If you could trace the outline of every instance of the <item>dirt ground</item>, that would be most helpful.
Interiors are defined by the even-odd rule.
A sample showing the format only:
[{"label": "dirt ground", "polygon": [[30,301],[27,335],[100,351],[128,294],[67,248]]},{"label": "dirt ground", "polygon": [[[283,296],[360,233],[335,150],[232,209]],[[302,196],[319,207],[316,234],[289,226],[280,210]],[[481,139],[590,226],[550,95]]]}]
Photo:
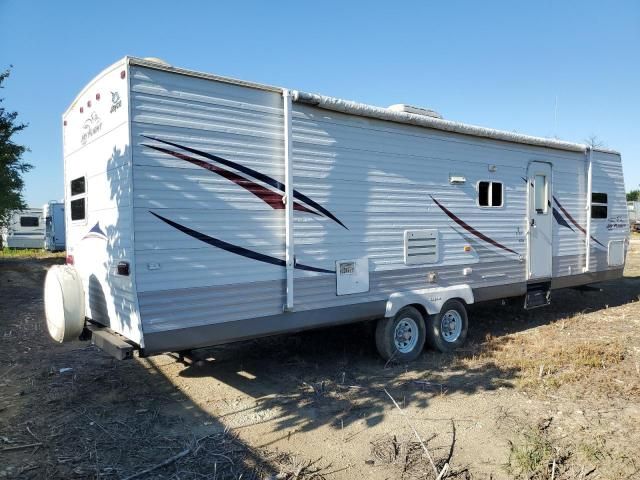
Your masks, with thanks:
[{"label": "dirt ground", "polygon": [[598,285],[603,291],[554,291],[553,306],[526,312],[515,304],[488,303],[471,308],[469,341],[465,349],[449,356],[427,350],[417,362],[407,365],[383,362],[376,354],[371,325],[361,324],[250,341],[201,351],[197,361],[181,363],[172,355],[118,362],[83,341],[58,346],[49,339],[43,319],[42,281],[47,268],[62,258],[26,259],[0,258],[0,478],[209,479],[305,479],[394,479],[435,478],[447,462],[450,468],[441,478],[476,479],[529,478],[560,479],[640,479],[640,239],[632,240],[624,279]]}]

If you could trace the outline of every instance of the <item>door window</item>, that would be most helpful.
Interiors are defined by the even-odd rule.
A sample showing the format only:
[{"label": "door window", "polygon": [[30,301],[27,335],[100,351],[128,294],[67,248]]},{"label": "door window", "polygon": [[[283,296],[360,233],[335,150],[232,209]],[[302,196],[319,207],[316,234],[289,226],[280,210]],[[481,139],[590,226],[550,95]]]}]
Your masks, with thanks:
[{"label": "door window", "polygon": [[534,206],[536,213],[541,214],[546,214],[548,210],[548,190],[547,179],[546,175],[542,174],[536,174],[534,181],[534,188],[535,192],[534,199]]}]

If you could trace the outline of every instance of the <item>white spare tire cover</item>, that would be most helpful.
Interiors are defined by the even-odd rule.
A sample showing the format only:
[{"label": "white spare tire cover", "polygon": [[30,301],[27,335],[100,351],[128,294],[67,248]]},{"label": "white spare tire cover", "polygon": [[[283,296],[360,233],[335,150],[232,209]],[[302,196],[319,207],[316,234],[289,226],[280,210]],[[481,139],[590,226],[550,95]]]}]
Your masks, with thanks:
[{"label": "white spare tire cover", "polygon": [[58,342],[70,341],[78,338],[83,329],[85,321],[85,310],[84,291],[80,277],[76,269],[70,265],[57,265],[50,268],[46,275],[44,296],[47,327],[52,338]]}]

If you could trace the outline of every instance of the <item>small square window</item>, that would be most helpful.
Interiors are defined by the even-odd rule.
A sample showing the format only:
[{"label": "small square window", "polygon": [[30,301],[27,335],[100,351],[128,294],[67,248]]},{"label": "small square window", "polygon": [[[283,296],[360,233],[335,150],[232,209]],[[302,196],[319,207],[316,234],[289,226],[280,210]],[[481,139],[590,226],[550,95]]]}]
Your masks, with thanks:
[{"label": "small square window", "polygon": [[71,208],[71,221],[81,220],[85,220],[85,198],[81,198],[79,199],[73,200],[70,202]]},{"label": "small square window", "polygon": [[71,196],[82,194],[86,192],[85,178],[84,176],[75,179],[71,181]]},{"label": "small square window", "polygon": [[608,202],[608,195],[605,193],[592,193],[592,203],[597,204],[607,204]]},{"label": "small square window", "polygon": [[599,205],[592,205],[591,210],[591,217],[594,219],[606,219],[607,217],[607,206]]},{"label": "small square window", "polygon": [[499,207],[503,206],[503,184],[499,182],[482,181],[478,183],[478,204],[482,207]]}]

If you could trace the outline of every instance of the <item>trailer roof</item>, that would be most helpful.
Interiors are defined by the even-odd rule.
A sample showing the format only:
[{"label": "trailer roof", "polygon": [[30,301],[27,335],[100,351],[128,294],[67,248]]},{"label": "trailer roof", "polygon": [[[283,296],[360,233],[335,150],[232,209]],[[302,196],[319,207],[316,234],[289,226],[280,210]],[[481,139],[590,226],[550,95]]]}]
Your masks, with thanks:
[{"label": "trailer roof", "polygon": [[[395,111],[387,108],[379,107],[321,95],[295,91],[293,97],[295,101],[315,105],[321,108],[350,114],[408,124],[455,133],[509,142],[577,152],[587,152],[590,148],[587,144],[574,143],[553,138],[539,137],[478,126],[444,119],[431,116]],[[618,151],[595,147],[591,150],[620,155]]]},{"label": "trailer roof", "polygon": [[[342,99],[294,90],[293,95],[293,100],[300,103],[305,103],[329,110],[360,116],[425,127],[438,130],[503,141],[578,152],[586,152],[590,147],[585,144],[569,142],[551,138],[540,137],[499,130],[422,115],[402,112]],[[251,82],[176,67],[153,60],[134,57],[124,57],[130,65],[137,65],[155,69],[168,71],[189,76],[250,87],[262,90],[277,92],[282,92],[285,88]],[[618,151],[602,148],[592,148],[596,151],[620,155]]]}]

